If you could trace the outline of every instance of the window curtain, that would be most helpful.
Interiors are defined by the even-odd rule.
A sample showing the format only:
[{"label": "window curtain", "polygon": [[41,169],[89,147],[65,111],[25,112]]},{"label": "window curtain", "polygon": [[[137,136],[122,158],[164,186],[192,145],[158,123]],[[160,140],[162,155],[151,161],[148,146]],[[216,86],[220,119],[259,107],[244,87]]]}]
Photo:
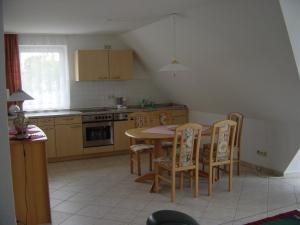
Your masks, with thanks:
[{"label": "window curtain", "polygon": [[20,65],[19,50],[18,39],[18,35],[16,34],[6,34],[4,35],[5,47],[5,56],[6,76],[6,85],[7,89],[9,89],[10,93],[12,93],[19,89],[21,89],[21,82]]}]

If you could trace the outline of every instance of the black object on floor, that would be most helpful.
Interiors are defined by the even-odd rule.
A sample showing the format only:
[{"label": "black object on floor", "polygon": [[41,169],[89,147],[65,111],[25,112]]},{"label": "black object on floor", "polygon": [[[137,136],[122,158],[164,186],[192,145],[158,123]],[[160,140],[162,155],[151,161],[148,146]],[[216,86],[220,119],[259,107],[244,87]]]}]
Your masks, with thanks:
[{"label": "black object on floor", "polygon": [[188,215],[184,213],[176,211],[170,210],[162,210],[155,212],[147,218],[147,225],[200,225],[198,222]]}]

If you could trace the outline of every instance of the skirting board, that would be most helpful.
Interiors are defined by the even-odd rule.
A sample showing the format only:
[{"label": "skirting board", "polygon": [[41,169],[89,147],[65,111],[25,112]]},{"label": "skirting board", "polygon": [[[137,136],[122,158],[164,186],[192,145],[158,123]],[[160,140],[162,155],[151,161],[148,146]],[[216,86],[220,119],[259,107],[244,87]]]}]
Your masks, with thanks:
[{"label": "skirting board", "polygon": [[249,168],[261,174],[264,174],[269,176],[273,176],[280,177],[284,176],[284,173],[279,171],[264,167],[251,163],[245,161],[241,161],[241,165],[247,168]]}]

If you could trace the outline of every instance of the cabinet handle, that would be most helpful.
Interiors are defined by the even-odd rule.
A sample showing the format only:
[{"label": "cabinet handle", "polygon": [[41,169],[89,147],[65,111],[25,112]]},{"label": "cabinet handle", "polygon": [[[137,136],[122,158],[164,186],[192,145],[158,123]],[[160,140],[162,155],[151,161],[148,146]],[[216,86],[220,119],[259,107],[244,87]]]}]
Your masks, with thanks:
[{"label": "cabinet handle", "polygon": [[69,127],[71,128],[81,128],[81,125],[73,125],[71,126]]}]

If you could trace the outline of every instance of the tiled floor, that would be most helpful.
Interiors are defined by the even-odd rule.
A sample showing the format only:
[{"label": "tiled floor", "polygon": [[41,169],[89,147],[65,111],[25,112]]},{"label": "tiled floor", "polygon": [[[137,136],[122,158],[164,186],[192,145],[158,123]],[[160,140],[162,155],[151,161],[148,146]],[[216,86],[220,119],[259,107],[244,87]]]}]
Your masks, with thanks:
[{"label": "tiled floor", "polygon": [[49,164],[49,179],[53,224],[70,225],[145,225],[147,217],[154,211],[162,209],[172,209],[184,212],[192,216],[203,225],[212,225],[225,224],[236,225],[258,220],[265,217],[298,208],[300,201],[300,178],[276,178],[260,176],[253,172],[243,169],[241,177],[234,177],[233,191],[229,193],[226,189],[227,185],[227,177],[223,178],[214,185],[212,198],[207,196],[207,187],[205,179],[201,179],[199,198],[193,198],[190,189],[187,184],[184,191],[177,190],[177,199],[175,204],[170,202],[170,190],[169,186],[163,186],[161,193],[149,193],[150,184],[134,183],[135,176],[129,174],[128,156],[111,157]]}]

